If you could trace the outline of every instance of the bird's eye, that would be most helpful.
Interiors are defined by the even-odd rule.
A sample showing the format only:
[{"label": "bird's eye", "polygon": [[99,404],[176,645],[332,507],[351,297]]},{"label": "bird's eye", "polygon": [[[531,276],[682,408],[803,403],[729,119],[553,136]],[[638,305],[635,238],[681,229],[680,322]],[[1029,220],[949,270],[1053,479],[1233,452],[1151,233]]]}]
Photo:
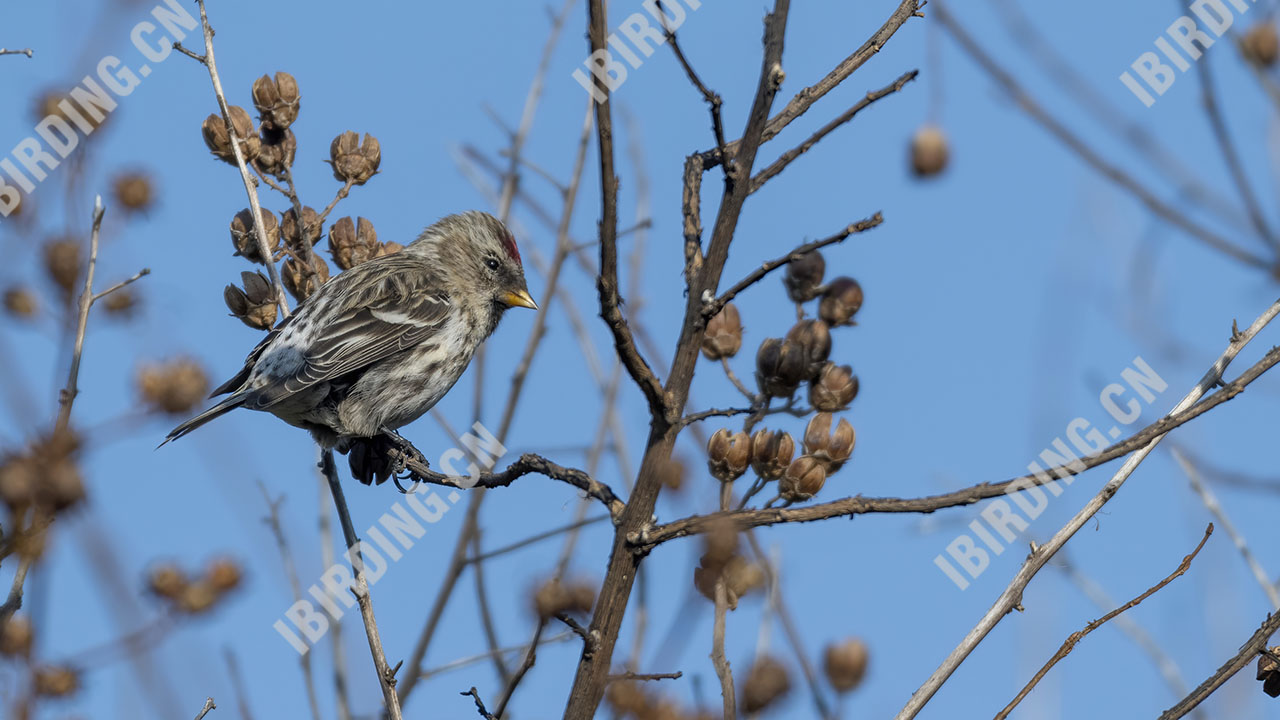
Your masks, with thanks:
[{"label": "bird's eye", "polygon": [[492,257],[487,257],[484,262],[487,267],[492,270],[497,270],[499,266],[499,263],[497,259]]}]

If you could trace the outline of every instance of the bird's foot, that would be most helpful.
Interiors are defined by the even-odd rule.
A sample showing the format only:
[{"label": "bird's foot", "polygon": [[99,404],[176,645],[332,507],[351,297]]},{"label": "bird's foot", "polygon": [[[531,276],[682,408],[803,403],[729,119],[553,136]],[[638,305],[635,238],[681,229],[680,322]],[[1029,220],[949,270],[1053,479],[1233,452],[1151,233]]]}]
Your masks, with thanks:
[{"label": "bird's foot", "polygon": [[[429,468],[429,463],[424,455],[409,441],[394,431],[384,430],[384,435],[394,450],[390,475],[398,490],[404,495],[415,491],[416,487],[425,480],[416,472],[408,467],[410,462],[414,462]],[[410,481],[414,484],[408,490],[403,486],[402,481]]]}]

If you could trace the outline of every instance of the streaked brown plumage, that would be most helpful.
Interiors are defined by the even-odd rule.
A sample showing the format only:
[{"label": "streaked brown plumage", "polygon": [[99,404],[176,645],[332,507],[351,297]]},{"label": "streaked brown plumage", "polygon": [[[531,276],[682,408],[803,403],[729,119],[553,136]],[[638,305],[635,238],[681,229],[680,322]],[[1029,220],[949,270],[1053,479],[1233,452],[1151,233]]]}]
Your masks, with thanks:
[{"label": "streaked brown plumage", "polygon": [[309,430],[321,446],[351,453],[353,471],[362,482],[385,481],[390,467],[377,461],[387,446],[403,444],[394,431],[420,417],[444,396],[465,370],[478,346],[494,331],[504,311],[511,306],[536,307],[527,290],[519,253],[509,232],[495,217],[475,211],[446,217],[428,228],[402,251],[365,262],[325,283],[250,353],[241,371],[213,392],[214,396],[230,393],[226,399],[171,431],[164,442],[176,439],[237,406],[270,412],[293,425]]}]

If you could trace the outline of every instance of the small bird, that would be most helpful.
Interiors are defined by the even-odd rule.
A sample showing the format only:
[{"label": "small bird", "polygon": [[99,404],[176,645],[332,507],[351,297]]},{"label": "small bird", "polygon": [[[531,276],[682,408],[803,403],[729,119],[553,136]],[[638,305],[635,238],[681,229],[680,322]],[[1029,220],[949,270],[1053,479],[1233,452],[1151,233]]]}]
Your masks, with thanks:
[{"label": "small bird", "polygon": [[183,436],[226,412],[241,407],[269,412],[292,425],[309,430],[320,446],[348,454],[354,477],[366,484],[385,481],[394,471],[386,457],[389,448],[413,449],[396,431],[431,409],[461,377],[478,346],[493,332],[506,309],[514,306],[537,309],[527,289],[519,251],[511,233],[498,219],[484,212],[472,211],[441,218],[400,252],[372,259],[336,276],[320,287],[250,352],[241,371],[214,391],[211,397],[230,394],[213,407],[173,429],[162,444]]}]

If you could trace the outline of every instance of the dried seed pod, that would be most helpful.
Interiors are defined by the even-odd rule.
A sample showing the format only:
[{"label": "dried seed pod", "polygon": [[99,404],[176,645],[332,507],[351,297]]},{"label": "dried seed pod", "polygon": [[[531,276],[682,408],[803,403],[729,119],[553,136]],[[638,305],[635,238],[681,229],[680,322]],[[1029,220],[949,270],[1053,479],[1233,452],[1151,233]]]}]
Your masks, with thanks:
[{"label": "dried seed pod", "polygon": [[81,247],[79,243],[69,238],[49,240],[43,248],[45,271],[54,284],[63,292],[64,298],[69,298],[76,290],[81,274],[82,262]]},{"label": "dried seed pod", "polygon": [[694,573],[694,584],[699,593],[711,601],[715,601],[716,584],[723,578],[726,594],[726,605],[729,610],[736,610],[739,600],[748,593],[763,586],[764,582],[764,574],[760,567],[735,554],[722,563],[718,563],[704,555]]},{"label": "dried seed pod", "polygon": [[110,315],[123,319],[127,319],[133,316],[139,305],[138,297],[131,289],[126,287],[114,291],[102,299],[103,309]]},{"label": "dried seed pod", "polygon": [[148,175],[142,172],[129,172],[116,177],[113,183],[113,193],[117,204],[123,207],[126,211],[137,212],[143,212],[148,210],[152,207],[154,200],[151,180]]},{"label": "dried seed pod", "polygon": [[758,477],[767,481],[780,478],[792,461],[795,448],[794,440],[788,433],[781,431],[772,431],[760,429],[752,437],[753,453],[751,467]]},{"label": "dried seed pod", "polygon": [[368,219],[361,217],[354,223],[350,217],[343,217],[332,225],[328,234],[330,252],[335,264],[341,270],[348,270],[377,256],[382,247],[378,241],[375,229]]},{"label": "dried seed pod", "polygon": [[252,92],[254,104],[259,113],[263,128],[275,131],[287,130],[297,117],[300,105],[300,94],[295,78],[289,73],[281,71],[275,74],[274,78],[264,75],[253,83]]},{"label": "dried seed pod", "polygon": [[40,470],[30,457],[23,455],[9,455],[0,464],[0,500],[14,513],[19,513],[29,507],[35,502],[41,480]]},{"label": "dried seed pod", "polygon": [[240,566],[230,559],[220,558],[210,562],[206,572],[205,579],[218,593],[225,593],[237,587],[242,580],[243,572]]},{"label": "dried seed pod", "polygon": [[38,311],[38,302],[36,294],[29,288],[21,286],[15,286],[5,290],[3,297],[4,306],[7,313],[16,318],[30,318],[36,315]]},{"label": "dried seed pod", "polygon": [[[110,112],[89,112],[75,110],[80,104],[73,99],[69,93],[61,90],[49,90],[39,96],[34,109],[37,121],[52,116],[57,116],[69,124],[78,126],[80,122],[88,123],[93,130],[102,126],[110,116]],[[79,121],[62,108],[63,103],[69,105],[79,116]],[[93,134],[87,134],[86,138],[94,138]]]},{"label": "dried seed pod", "polygon": [[1250,27],[1241,38],[1241,47],[1242,53],[1247,60],[1261,67],[1269,67],[1274,65],[1280,52],[1280,42],[1275,25],[1270,20],[1263,20]]},{"label": "dried seed pod", "polygon": [[302,209],[302,224],[298,224],[297,215],[293,207],[281,214],[281,232],[285,241],[295,248],[304,236],[311,246],[317,244],[322,236],[322,222],[314,209],[305,205]]},{"label": "dried seed pod", "polygon": [[712,475],[722,482],[732,482],[746,472],[752,456],[752,445],[750,436],[743,432],[731,434],[727,429],[721,428],[714,433],[708,442],[708,466]]},{"label": "dried seed pod", "polygon": [[824,486],[827,474],[823,462],[813,457],[805,455],[792,462],[779,480],[779,493],[783,499],[789,502],[795,502],[809,499],[818,493]]},{"label": "dried seed pod", "polygon": [[806,361],[806,378],[814,378],[820,373],[831,351],[832,343],[829,327],[823,320],[800,320],[788,332],[785,339],[799,345],[804,353]]},{"label": "dried seed pod", "polygon": [[[235,250],[234,254],[240,256],[253,263],[264,264],[270,260],[264,260],[261,253],[251,209],[246,208],[237,213],[231,222],[230,232]],[[264,208],[261,212],[262,221],[267,237],[267,246],[272,254],[279,251],[281,244],[281,232],[280,225],[274,213]]]},{"label": "dried seed pod", "polygon": [[825,270],[825,259],[819,251],[813,250],[803,255],[798,259],[788,264],[784,276],[783,281],[788,295],[793,302],[800,303],[808,302],[816,297],[821,293]]},{"label": "dried seed pod", "polygon": [[[206,145],[214,156],[232,165],[237,165],[226,124],[220,114],[212,114],[207,117],[202,125],[202,132]],[[229,106],[229,115],[235,134],[240,140],[240,147],[246,163],[252,161],[259,153],[261,142],[256,132],[250,114],[240,106]]]},{"label": "dried seed pod", "polygon": [[701,347],[703,355],[710,360],[734,357],[741,347],[743,331],[738,310],[732,303],[725,305],[720,312],[711,318],[707,323]]},{"label": "dried seed pod", "polygon": [[33,683],[35,694],[40,697],[59,698],[70,696],[77,692],[80,687],[79,672],[70,666],[48,666],[37,668],[33,674]]},{"label": "dried seed pod", "polygon": [[552,579],[542,584],[535,593],[533,599],[535,613],[542,619],[550,618],[562,613],[573,614],[589,614],[595,602],[594,587],[586,582],[563,582],[557,579]]},{"label": "dried seed pod", "polygon": [[84,499],[85,491],[82,477],[78,466],[69,456],[65,456],[48,459],[41,463],[43,476],[40,488],[40,500],[56,513],[65,511]]},{"label": "dried seed pod", "polygon": [[253,162],[258,169],[265,174],[281,176],[293,165],[296,156],[297,144],[296,138],[291,130],[287,129],[283,131],[270,131],[264,130],[262,133],[259,153]]},{"label": "dried seed pod", "polygon": [[850,638],[838,644],[827,645],[824,654],[824,672],[829,682],[837,692],[844,693],[856,689],[864,677],[869,662],[869,652],[864,642],[856,638]]},{"label": "dried seed pod", "polygon": [[297,260],[291,258],[284,263],[281,269],[281,281],[286,290],[300,302],[307,298],[329,279],[330,275],[328,264],[317,254],[313,252],[311,256],[311,269],[309,273],[303,264]]},{"label": "dried seed pod", "polygon": [[137,384],[144,403],[153,411],[179,415],[185,415],[199,406],[209,391],[209,380],[203,368],[194,360],[187,358],[179,358],[161,364],[146,366],[138,373]]},{"label": "dried seed pod", "polygon": [[812,406],[819,411],[834,412],[845,409],[858,393],[859,383],[850,366],[826,362],[817,377],[809,384],[809,399]]},{"label": "dried seed pod", "polygon": [[945,135],[939,127],[927,125],[918,130],[912,138],[911,147],[911,163],[913,172],[917,177],[924,178],[936,176],[945,170],[949,159],[949,152],[948,143]]},{"label": "dried seed pod", "polygon": [[686,465],[681,458],[671,457],[659,464],[657,473],[663,487],[677,492],[682,489],[687,473]]},{"label": "dried seed pod", "polygon": [[652,718],[654,711],[651,699],[639,681],[614,681],[606,685],[605,700],[617,718],[633,717],[638,718]]},{"label": "dried seed pod", "polygon": [[1275,661],[1272,656],[1280,653],[1280,645],[1269,648],[1271,655],[1263,654],[1258,658],[1256,680],[1263,682],[1263,691],[1271,697],[1280,697],[1280,664]]},{"label": "dried seed pod", "polygon": [[147,590],[158,597],[174,600],[182,596],[190,582],[185,573],[177,565],[170,563],[164,563],[154,567],[149,571],[147,579]]},{"label": "dried seed pod", "polygon": [[770,338],[762,342],[758,350],[756,360],[756,378],[758,386],[764,394],[774,397],[788,398],[792,396],[809,369],[804,349],[796,343],[775,338]]},{"label": "dried seed pod", "polygon": [[270,330],[275,324],[278,310],[274,291],[270,282],[261,272],[242,272],[243,290],[232,283],[224,288],[224,300],[232,315],[250,327],[261,330]]},{"label": "dried seed pod", "polygon": [[756,659],[748,671],[744,684],[741,703],[742,711],[749,714],[759,712],[771,706],[787,694],[790,689],[790,678],[785,666],[778,660],[766,655]]},{"label": "dried seed pod", "polygon": [[829,284],[824,293],[819,306],[819,315],[831,327],[854,324],[853,317],[862,306],[864,297],[860,284],[852,278],[846,277],[838,277]]},{"label": "dried seed pod", "polygon": [[392,241],[387,241],[382,243],[377,255],[379,257],[396,253],[404,249],[404,246],[399,243]]},{"label": "dried seed pod", "polygon": [[362,185],[377,173],[381,161],[380,145],[376,138],[366,133],[362,143],[358,134],[352,131],[346,131],[332,140],[330,161],[336,179],[343,182],[350,182],[356,185]]},{"label": "dried seed pod", "polygon": [[202,579],[188,584],[176,599],[174,605],[177,610],[189,614],[198,614],[206,612],[216,604],[221,594],[211,583]]},{"label": "dried seed pod", "polygon": [[0,624],[0,656],[14,658],[25,658],[29,656],[33,644],[34,634],[29,618],[25,615],[13,615],[4,624]]},{"label": "dried seed pod", "polygon": [[850,457],[856,443],[856,435],[852,426],[843,417],[832,431],[833,416],[827,412],[820,412],[812,418],[806,428],[804,439],[805,453],[823,463],[828,475],[836,473]]}]

